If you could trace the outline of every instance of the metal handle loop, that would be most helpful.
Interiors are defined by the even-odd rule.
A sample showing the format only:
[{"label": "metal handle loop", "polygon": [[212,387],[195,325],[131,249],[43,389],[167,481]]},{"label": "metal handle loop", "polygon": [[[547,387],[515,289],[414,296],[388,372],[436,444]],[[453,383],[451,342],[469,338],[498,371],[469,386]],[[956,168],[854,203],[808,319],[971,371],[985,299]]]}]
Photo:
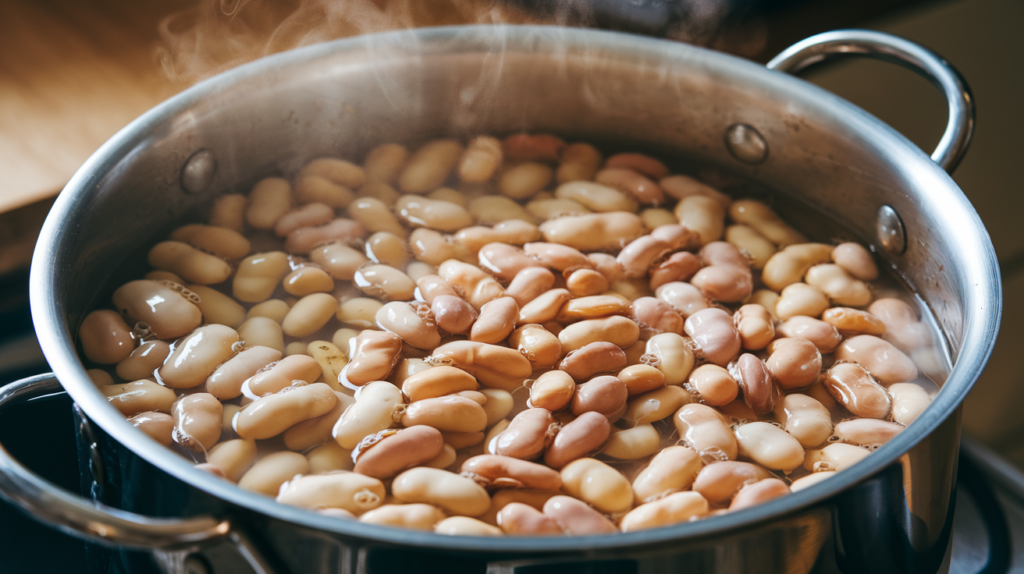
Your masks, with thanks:
[{"label": "metal handle loop", "polygon": [[832,31],[816,35],[797,43],[783,51],[766,65],[770,69],[784,72],[795,73],[834,56],[857,55],[897,63],[918,73],[929,80],[943,91],[948,105],[948,121],[944,134],[931,156],[932,160],[949,173],[953,172],[965,153],[973,134],[975,115],[974,99],[968,86],[957,70],[938,55],[917,44],[890,34],[866,30],[851,29]]},{"label": "metal handle loop", "polygon": [[[230,531],[230,523],[210,517],[178,518],[152,518],[124,511],[91,501],[62,489],[43,479],[19,463],[0,444],[0,496],[37,520],[71,535],[101,544],[165,550],[182,549],[224,538]],[[23,379],[0,388],[0,413],[11,407],[63,391],[57,379],[50,373]]]}]

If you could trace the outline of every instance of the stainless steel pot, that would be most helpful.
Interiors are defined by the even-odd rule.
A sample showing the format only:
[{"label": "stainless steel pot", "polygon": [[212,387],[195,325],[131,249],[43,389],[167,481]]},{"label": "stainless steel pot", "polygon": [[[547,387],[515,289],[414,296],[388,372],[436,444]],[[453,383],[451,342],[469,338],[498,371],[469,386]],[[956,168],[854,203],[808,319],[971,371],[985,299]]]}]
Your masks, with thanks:
[{"label": "stainless steel pot", "polygon": [[[936,571],[948,547],[962,402],[981,372],[994,344],[1000,312],[1000,282],[994,250],[976,212],[943,169],[955,166],[970,139],[974,103],[957,73],[933,53],[896,37],[865,31],[842,31],[817,36],[788,49],[765,68],[737,58],[684,45],[614,33],[546,27],[455,27],[388,33],[321,44],[263,59],[202,83],[148,112],[111,139],[85,164],[61,194],[44,226],[31,269],[32,308],[36,331],[57,379],[85,413],[132,456],[140,457],[173,478],[183,496],[179,518],[152,519],[98,505],[52,487],[0,452],[0,493],[39,519],[73,534],[109,544],[180,551],[208,549],[225,541],[235,544],[256,571],[383,572],[400,563],[413,572],[444,558],[446,571],[536,572],[542,563],[566,572],[595,561],[625,572],[799,572],[838,566],[847,571]],[[811,488],[743,512],[646,532],[578,538],[508,539],[448,537],[336,520],[254,496],[201,471],[132,427],[93,387],[75,350],[75,332],[84,314],[127,278],[124,270],[177,223],[228,190],[245,190],[261,176],[291,172],[309,158],[325,155],[357,158],[375,143],[522,130],[651,151],[729,172],[771,196],[783,213],[810,213],[827,237],[846,236],[869,243],[930,306],[947,340],[955,366],[932,406],[905,432],[853,468]],[[795,70],[835,54],[861,54],[896,61],[930,78],[945,92],[950,110],[949,126],[932,160],[891,128],[844,100],[776,70]],[[52,377],[42,376],[5,387],[0,404],[8,406],[58,389]],[[121,501],[131,508],[146,508],[146,499],[126,492]]]}]

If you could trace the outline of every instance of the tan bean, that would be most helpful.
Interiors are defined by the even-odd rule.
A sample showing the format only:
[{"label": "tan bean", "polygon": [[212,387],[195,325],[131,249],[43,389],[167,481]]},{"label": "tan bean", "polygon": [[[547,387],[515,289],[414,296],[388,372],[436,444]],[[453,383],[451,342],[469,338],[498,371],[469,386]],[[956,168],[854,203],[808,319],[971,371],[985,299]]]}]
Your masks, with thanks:
[{"label": "tan bean", "polygon": [[172,440],[172,433],[174,429],[174,420],[171,416],[159,412],[151,411],[137,414],[129,418],[128,422],[143,432],[151,438],[166,447],[171,445]]},{"label": "tan bean", "polygon": [[658,286],[655,292],[657,297],[672,306],[684,319],[694,314],[699,311],[709,308],[707,300],[703,294],[695,287],[687,283],[681,282],[671,282]]},{"label": "tan bean", "polygon": [[516,219],[501,222],[491,227],[467,227],[457,232],[454,237],[456,241],[465,246],[469,251],[476,252],[485,245],[492,243],[502,243],[510,245],[522,245],[529,242],[539,240],[541,236],[537,226],[526,221]]},{"label": "tan bean", "polygon": [[240,264],[235,274],[233,281],[232,291],[235,298],[240,301],[250,303],[257,303],[269,299],[280,282],[289,271],[290,267],[287,254],[278,251],[263,253],[258,253],[245,258]]},{"label": "tan bean", "polygon": [[738,397],[739,386],[727,370],[716,365],[704,365],[692,371],[689,378],[690,388],[697,393],[704,403],[713,406],[720,406],[730,403]]},{"label": "tan bean", "polygon": [[814,398],[801,394],[788,394],[779,402],[774,411],[775,416],[787,432],[799,441],[804,448],[812,448],[820,445],[825,442],[832,433],[832,423],[830,411]]},{"label": "tan bean", "polygon": [[842,336],[832,325],[824,321],[804,316],[796,316],[779,325],[778,332],[785,337],[806,339],[816,346],[821,353],[832,353],[842,340]]},{"label": "tan bean", "polygon": [[476,266],[453,260],[448,260],[439,265],[438,274],[446,281],[468,302],[476,309],[480,310],[484,304],[505,295],[504,288],[494,279]]},{"label": "tan bean", "polygon": [[400,268],[405,266],[408,260],[408,254],[405,241],[402,237],[389,232],[377,232],[372,235],[366,240],[365,247],[366,255],[375,262],[385,264],[393,267]]},{"label": "tan bean", "polygon": [[691,284],[700,289],[708,299],[732,303],[742,301],[749,297],[752,292],[753,283],[752,276],[745,257],[730,243],[715,241],[706,245],[700,250],[700,257],[707,266],[700,269],[690,280]]},{"label": "tan bean", "polygon": [[500,529],[475,519],[463,516],[454,516],[445,519],[438,523],[434,528],[435,533],[444,535],[467,536],[503,536],[504,534]]},{"label": "tan bean", "polygon": [[439,455],[443,449],[443,439],[440,431],[430,426],[416,425],[400,430],[384,430],[363,439],[356,450],[356,462],[353,470],[364,475],[382,479],[391,478],[410,468],[424,464]]},{"label": "tan bean", "polygon": [[307,508],[340,508],[356,514],[378,507],[384,499],[386,494],[384,486],[379,480],[353,472],[327,474],[296,477],[281,486],[277,499],[280,503]]},{"label": "tan bean", "polygon": [[653,229],[663,225],[676,225],[678,222],[674,214],[669,210],[662,208],[648,208],[640,211],[640,216],[647,228]]},{"label": "tan bean", "polygon": [[433,505],[417,503],[418,504],[384,504],[359,516],[359,521],[364,523],[425,531],[432,531],[435,525],[445,519],[445,513]]},{"label": "tan bean", "polygon": [[611,426],[607,418],[600,413],[591,411],[583,413],[563,427],[557,434],[545,453],[544,462],[549,466],[556,469],[561,469],[573,461],[597,452],[610,436]]},{"label": "tan bean", "polygon": [[283,439],[286,447],[297,452],[302,452],[314,447],[325,443],[336,444],[333,440],[333,429],[346,409],[355,403],[355,398],[339,391],[334,391],[337,401],[330,411],[320,416],[295,424],[284,432]]},{"label": "tan bean", "polygon": [[402,349],[402,339],[394,333],[365,330],[350,342],[349,360],[338,380],[345,381],[352,385],[362,386],[372,381],[384,380],[394,367],[400,356]]},{"label": "tan bean", "polygon": [[323,203],[310,203],[291,211],[279,218],[274,227],[274,232],[278,237],[283,238],[298,228],[323,225],[334,219],[335,214],[333,208]]},{"label": "tan bean", "polygon": [[561,344],[557,337],[542,326],[537,324],[527,324],[518,328],[509,335],[508,340],[509,346],[519,351],[530,363],[534,371],[551,367],[561,358],[562,354]]},{"label": "tan bean", "polygon": [[435,274],[429,274],[422,277],[416,281],[419,294],[419,298],[429,304],[433,303],[434,299],[439,296],[444,295],[458,297],[458,293],[442,278]]},{"label": "tan bean", "polygon": [[791,492],[797,492],[823,481],[835,475],[836,471],[818,471],[793,481],[790,487]]},{"label": "tan bean", "polygon": [[187,283],[180,277],[175,274],[168,271],[158,270],[151,270],[143,276],[143,279],[159,282],[169,282],[174,283],[180,286]]},{"label": "tan bean", "polygon": [[[350,344],[353,339],[358,336],[361,331],[346,327],[337,330],[332,337],[332,342],[340,349],[350,349],[351,345]],[[347,352],[346,354],[346,364],[347,362]]]},{"label": "tan bean", "polygon": [[308,254],[318,247],[331,243],[339,242],[344,243],[360,239],[366,234],[366,230],[360,222],[350,219],[338,218],[324,225],[316,227],[304,227],[296,229],[289,234],[285,242],[285,250],[293,254]]},{"label": "tan bean", "polygon": [[399,301],[413,299],[416,286],[415,282],[402,271],[386,265],[375,264],[365,266],[356,271],[353,280],[354,285],[361,291],[369,296],[387,300],[395,300]]},{"label": "tan bean", "polygon": [[693,483],[693,490],[700,493],[711,503],[717,506],[723,506],[729,503],[740,489],[748,484],[752,484],[765,479],[776,478],[771,472],[761,466],[746,462],[724,461],[704,466],[698,473]]},{"label": "tan bean", "polygon": [[793,283],[783,289],[781,295],[775,305],[775,313],[781,320],[787,320],[796,316],[820,317],[829,306],[829,301],[826,295],[818,288],[802,283]]},{"label": "tan bean", "polygon": [[293,341],[288,343],[285,347],[284,355],[287,357],[297,355],[306,355],[307,345],[299,341]]},{"label": "tan bean", "polygon": [[320,368],[324,382],[328,383],[335,391],[340,391],[342,387],[340,386],[339,377],[347,363],[347,355],[331,342],[320,340],[309,342],[306,346],[306,353],[315,360]]},{"label": "tan bean", "polygon": [[362,167],[347,161],[334,158],[325,157],[312,160],[303,167],[298,177],[315,176],[322,177],[343,186],[350,187],[360,187],[365,181],[366,175]]},{"label": "tan bean", "polygon": [[776,385],[768,368],[762,361],[752,354],[742,354],[736,363],[735,369],[740,387],[743,392],[743,401],[754,413],[765,414],[772,411],[781,398],[781,391]]},{"label": "tan bean", "polygon": [[740,336],[728,312],[713,308],[699,311],[688,317],[685,322],[684,329],[704,355],[706,359],[720,366],[724,366],[739,354],[741,347]]},{"label": "tan bean", "polygon": [[727,425],[723,416],[710,407],[701,404],[691,403],[682,406],[675,414],[673,422],[682,440],[701,455],[720,460],[735,460],[737,456],[737,439]]},{"label": "tan bean", "polygon": [[562,488],[568,494],[576,497],[593,506],[599,511],[609,513],[623,512],[632,508],[634,500],[631,485],[621,473],[604,463],[592,458],[583,458],[571,462],[561,470]]},{"label": "tan bean", "polygon": [[545,198],[536,197],[526,205],[527,212],[532,216],[538,219],[546,221],[570,215],[583,215],[591,213],[593,211],[573,199]]},{"label": "tan bean", "polygon": [[574,297],[580,297],[593,296],[607,291],[609,286],[607,279],[597,271],[590,269],[579,269],[571,272],[566,280],[566,287]]},{"label": "tan bean", "polygon": [[[361,220],[362,215],[358,211],[353,211],[353,207],[358,203],[360,199],[373,199],[382,203],[385,210],[387,210],[386,206],[393,205],[401,195],[391,184],[372,180],[362,186],[358,191],[358,198],[348,207],[349,215],[354,219]],[[397,225],[397,220],[389,211],[390,217]],[[375,209],[383,206],[376,206],[372,209]],[[366,208],[366,203],[361,206]]]},{"label": "tan bean", "polygon": [[404,195],[395,203],[395,210],[400,220],[412,227],[423,227],[445,232],[453,232],[473,224],[473,219],[469,212],[464,208],[457,204],[446,201],[440,201],[414,195]]},{"label": "tan bean", "polygon": [[207,462],[213,464],[222,469],[226,478],[236,484],[257,461],[257,448],[254,440],[234,439],[217,444],[207,453]]},{"label": "tan bean", "polygon": [[478,386],[476,379],[463,370],[448,366],[440,366],[430,368],[412,375],[404,381],[401,388],[404,394],[409,397],[410,401],[414,402],[469,390],[476,390]]},{"label": "tan bean", "polygon": [[575,383],[569,375],[563,371],[555,370],[543,373],[533,384],[530,389],[530,395],[529,406],[537,407],[551,411],[558,411],[568,406],[572,399],[575,391]]},{"label": "tan bean", "polygon": [[441,295],[435,298],[430,308],[437,326],[450,333],[457,334],[468,334],[478,317],[478,312],[467,302],[457,296]]},{"label": "tan bean", "polygon": [[890,343],[880,338],[868,335],[859,335],[844,341],[835,352],[835,359],[842,361],[853,361],[860,364],[884,385],[915,380],[918,375],[917,367],[909,357]]},{"label": "tan bean", "polygon": [[255,376],[258,371],[271,364],[281,360],[282,355],[280,351],[266,347],[255,346],[241,352],[219,366],[206,380],[206,390],[215,397],[222,400],[228,400],[238,397],[242,392],[242,385],[251,377]]},{"label": "tan bean", "polygon": [[268,455],[256,462],[242,477],[238,482],[238,487],[269,496],[276,497],[282,485],[296,476],[307,473],[310,469],[308,461],[302,454],[289,451],[279,451]]},{"label": "tan bean", "polygon": [[515,416],[505,431],[498,435],[495,445],[495,454],[526,460],[537,458],[551,443],[554,437],[554,420],[551,414],[547,409],[534,407],[526,409]]},{"label": "tan bean", "polygon": [[725,240],[751,258],[751,266],[755,269],[763,269],[767,262],[777,251],[777,246],[770,241],[752,227],[740,224],[727,227],[725,233]]},{"label": "tan bean", "polygon": [[256,184],[250,193],[248,199],[248,206],[245,212],[246,220],[251,227],[262,230],[272,229],[278,219],[291,210],[292,205],[291,194],[291,187],[287,180],[280,178],[273,177],[263,179]]},{"label": "tan bean", "polygon": [[407,275],[415,281],[419,281],[422,277],[436,274],[436,268],[433,266],[421,261],[411,261],[406,265],[405,272]]},{"label": "tan bean", "polygon": [[316,175],[301,175],[295,179],[294,196],[298,203],[303,204],[317,203],[326,205],[332,208],[343,209],[349,206],[356,197],[355,193],[352,188],[337,183],[327,178]]},{"label": "tan bean", "polygon": [[751,297],[748,303],[761,305],[763,307],[769,312],[774,319],[778,319],[776,312],[776,305],[780,297],[779,294],[767,289],[762,289],[754,292]]},{"label": "tan bean", "polygon": [[339,321],[343,323],[363,328],[376,328],[376,314],[383,307],[383,303],[374,299],[358,297],[346,300],[339,305],[336,315]]},{"label": "tan bean", "polygon": [[398,144],[391,143],[378,146],[369,152],[364,162],[364,167],[366,178],[371,181],[392,182],[397,176],[408,158],[409,153],[405,146]]},{"label": "tan bean", "polygon": [[545,241],[569,246],[582,251],[595,251],[619,249],[643,234],[644,229],[642,220],[633,213],[620,212],[566,216],[544,222],[539,227]]},{"label": "tan bean", "polygon": [[190,332],[202,323],[202,316],[198,307],[184,295],[173,289],[154,281],[136,280],[125,284],[115,291],[112,298],[114,306],[128,321],[145,323],[157,338],[168,340],[174,339]]},{"label": "tan bean", "polygon": [[757,421],[739,426],[735,431],[736,439],[739,446],[739,453],[770,469],[789,471],[800,466],[804,458],[804,452],[803,447],[796,438],[785,431],[769,423]]},{"label": "tan bean", "polygon": [[643,364],[632,364],[619,372],[617,376],[626,385],[629,396],[633,397],[665,386],[666,377],[664,373],[656,368]]},{"label": "tan bean", "polygon": [[508,197],[497,195],[484,195],[471,199],[466,207],[478,224],[495,226],[503,222],[515,220],[521,220],[531,224],[536,224],[538,220],[523,207]]},{"label": "tan bean", "polygon": [[667,167],[661,162],[656,159],[649,156],[637,153],[620,153],[609,157],[605,163],[605,168],[628,168],[652,178],[658,179],[663,178],[668,175],[669,171]]},{"label": "tan bean", "polygon": [[608,441],[600,453],[620,460],[636,460],[653,455],[659,451],[661,446],[661,437],[657,430],[650,423],[640,423],[634,427],[626,429],[613,428]]},{"label": "tan bean", "polygon": [[858,417],[878,419],[886,419],[892,410],[892,402],[887,392],[864,367],[856,363],[838,363],[829,370],[823,382],[830,395],[850,412]]},{"label": "tan bean", "polygon": [[734,201],[730,207],[729,213],[733,220],[738,223],[748,225],[756,230],[765,237],[780,247],[784,247],[794,244],[804,243],[806,239],[803,235],[786,224],[771,208],[759,201],[747,199]]},{"label": "tan bean", "polygon": [[470,340],[483,343],[496,344],[506,339],[513,332],[519,309],[514,299],[510,297],[500,297],[483,305],[479,316],[471,328]]},{"label": "tan bean", "polygon": [[648,272],[650,277],[649,287],[656,291],[664,285],[675,282],[684,282],[689,280],[702,268],[702,262],[695,254],[683,251],[671,254],[667,259],[649,268]]},{"label": "tan bean", "polygon": [[690,195],[681,199],[676,206],[674,212],[681,225],[699,234],[701,244],[705,245],[722,238],[724,230],[725,209],[719,201],[702,195]]},{"label": "tan bean", "polygon": [[692,400],[690,393],[681,387],[675,386],[668,386],[649,391],[632,397],[628,402],[623,416],[624,420],[640,423],[660,421],[671,416],[683,406]]},{"label": "tan bean", "polygon": [[[465,433],[457,432],[442,432],[446,445],[451,446],[457,450],[460,450],[479,445],[485,440],[486,435],[482,432]],[[501,426],[500,424],[495,426]]]},{"label": "tan bean", "polygon": [[376,381],[363,386],[357,394],[355,403],[345,411],[332,432],[336,441],[342,448],[353,449],[366,437],[388,428],[395,422],[393,416],[396,408],[403,404],[403,397],[400,389],[385,381]]},{"label": "tan bean", "polygon": [[532,488],[546,490],[557,490],[561,485],[561,479],[558,472],[542,465],[506,456],[488,454],[471,457],[461,465],[461,475],[470,478],[486,488]]},{"label": "tan bean", "polygon": [[314,448],[306,453],[306,457],[309,462],[311,474],[324,474],[339,471],[351,471],[353,467],[351,456],[351,451],[343,448],[333,442],[327,442]]},{"label": "tan bean", "polygon": [[221,325],[207,325],[197,329],[178,344],[159,371],[159,375],[164,384],[173,388],[191,388],[202,384],[218,366],[228,360],[235,354],[234,345],[239,342],[239,334],[231,328]]},{"label": "tan bean", "polygon": [[313,293],[302,298],[293,306],[282,322],[282,331],[289,336],[298,338],[310,336],[321,329],[335,315],[339,308],[337,300],[331,295],[327,293]]},{"label": "tan bean", "polygon": [[844,271],[842,267],[832,264],[822,264],[811,267],[807,272],[805,282],[810,285],[818,288],[828,296],[830,300],[840,305],[855,306],[867,306],[873,298],[872,292],[866,283],[853,278]]},{"label": "tan bean", "polygon": [[396,334],[406,343],[419,349],[429,350],[435,348],[440,342],[440,335],[430,316],[429,309],[426,304],[419,304],[415,306],[402,302],[391,302],[381,307],[376,314],[377,327]]},{"label": "tan bean", "polygon": [[688,521],[708,513],[708,501],[697,492],[678,492],[648,503],[634,509],[623,517],[620,526],[623,532],[630,532],[670,525]]},{"label": "tan bean", "polygon": [[785,495],[791,492],[789,487],[782,480],[771,478],[773,479],[765,479],[749,485],[744,486],[736,495],[729,507],[729,511],[734,511],[755,506]]},{"label": "tan bean", "polygon": [[240,233],[244,232],[245,219],[245,215],[248,203],[248,197],[240,194],[227,194],[219,197],[215,200],[211,208],[208,220],[210,225],[220,227],[227,228]]},{"label": "tan bean", "polygon": [[401,424],[407,427],[415,425],[424,425],[433,427],[442,431],[457,432],[480,432],[486,428],[487,418],[482,406],[473,400],[457,395],[446,396],[424,399],[413,403],[408,406],[401,418]]},{"label": "tan bean", "polygon": [[687,380],[694,363],[694,356],[685,339],[680,335],[673,333],[662,333],[649,339],[646,346],[645,355],[640,359],[644,363],[656,368],[665,375],[665,385],[680,385]]},{"label": "tan bean", "polygon": [[546,165],[534,162],[524,162],[508,168],[502,173],[499,183],[499,188],[502,193],[512,198],[521,200],[531,197],[546,187],[551,182],[554,171]]},{"label": "tan bean", "polygon": [[902,431],[904,427],[891,422],[872,419],[852,419],[843,421],[835,425],[834,434],[841,442],[867,447],[875,447],[886,443]]},{"label": "tan bean", "polygon": [[721,204],[724,208],[728,208],[733,201],[729,196],[706,184],[684,175],[673,175],[666,177],[661,177],[660,184],[667,194],[676,199],[680,200],[693,195],[700,195],[714,200]]},{"label": "tan bean", "polygon": [[564,305],[571,300],[572,296],[567,289],[552,289],[535,297],[520,308],[517,320],[519,324],[542,323],[555,320]]},{"label": "tan bean", "polygon": [[501,508],[496,517],[496,522],[505,534],[514,535],[564,535],[563,530],[553,518],[545,515],[537,509],[522,503],[512,502]]},{"label": "tan bean", "polygon": [[884,323],[876,317],[865,311],[843,307],[835,307],[823,312],[822,320],[831,325],[840,332],[847,336],[852,336],[864,334],[868,335],[881,336],[887,331]]},{"label": "tan bean", "polygon": [[452,514],[475,517],[484,514],[490,506],[490,498],[485,490],[470,479],[453,473],[438,469],[419,467],[408,470],[397,476],[392,484],[392,493],[397,500],[409,503],[426,503],[435,505]]},{"label": "tan bean", "polygon": [[458,162],[463,152],[463,147],[457,141],[440,139],[429,142],[417,150],[406,162],[398,177],[398,185],[405,193],[426,193],[442,185]]},{"label": "tan bean", "polygon": [[321,383],[315,383],[310,385],[289,387],[277,393],[259,398],[242,409],[234,419],[234,428],[240,437],[245,438],[265,439],[277,436],[295,424],[326,414],[334,407],[338,399],[328,385]]},{"label": "tan bean", "polygon": [[543,265],[559,271],[569,271],[579,268],[589,268],[594,266],[587,256],[575,248],[555,243],[533,242],[524,244],[524,253]]},{"label": "tan bean", "polygon": [[647,339],[661,333],[670,333],[681,334],[683,330],[683,319],[667,302],[651,297],[642,297],[633,301],[630,307],[631,316],[640,328],[640,335],[641,339]]},{"label": "tan bean", "polygon": [[690,489],[698,473],[703,465],[699,455],[692,449],[680,446],[669,446],[662,450],[651,460],[650,464],[637,475],[632,485],[636,501],[641,504],[662,498],[669,494]]},{"label": "tan bean", "polygon": [[623,415],[626,404],[628,393],[624,383],[616,377],[607,375],[595,377],[576,387],[572,403],[572,413],[578,416],[588,412],[596,412],[609,418],[612,423]]},{"label": "tan bean", "polygon": [[818,243],[799,243],[786,247],[772,256],[763,267],[762,280],[768,287],[777,292],[781,292],[786,287],[794,283],[800,282],[809,269],[815,265],[830,262],[832,246]]},{"label": "tan bean", "polygon": [[233,328],[239,327],[246,319],[246,310],[232,298],[214,289],[199,284],[188,284],[187,289],[199,296],[200,300],[196,303],[204,318],[206,323],[217,323]]},{"label": "tan bean", "polygon": [[361,253],[347,246],[337,243],[333,243],[314,249],[310,254],[310,260],[319,265],[333,278],[343,280],[352,280],[358,268],[369,262],[368,258]]},{"label": "tan bean", "polygon": [[389,232],[401,237],[405,235],[405,230],[386,203],[377,198],[369,197],[363,197],[355,200],[348,206],[347,213],[351,218],[359,223],[370,232]]},{"label": "tan bean", "polygon": [[577,382],[583,382],[598,374],[616,372],[625,367],[627,363],[626,355],[621,348],[611,342],[597,341],[586,345],[567,354],[557,367],[568,374]]},{"label": "tan bean", "polygon": [[604,516],[586,503],[571,497],[558,495],[550,498],[544,504],[543,513],[555,520],[566,534],[572,535],[607,534],[617,532],[615,525]]},{"label": "tan bean", "polygon": [[534,267],[541,267],[541,263],[526,255],[519,249],[513,246],[502,243],[493,243],[483,246],[479,251],[479,261],[480,267],[489,271],[502,280],[511,281],[518,273],[527,268]]},{"label": "tan bean", "polygon": [[514,406],[514,399],[511,394],[507,391],[499,389],[485,389],[478,391],[487,398],[487,401],[482,405],[487,416],[487,426],[490,428],[497,424],[510,414]]},{"label": "tan bean", "polygon": [[813,342],[803,338],[784,338],[775,340],[768,348],[770,355],[765,363],[773,378],[782,389],[793,389],[805,387],[817,381],[821,373],[822,361],[821,353]]},{"label": "tan bean", "polygon": [[458,165],[458,174],[461,181],[477,183],[489,181],[501,166],[503,155],[500,141],[490,136],[478,136],[472,140],[462,153]]},{"label": "tan bean", "polygon": [[657,183],[630,168],[608,167],[596,173],[595,182],[613,188],[630,195],[643,204],[661,205],[665,200],[665,193]]},{"label": "tan bean", "polygon": [[308,384],[316,381],[321,376],[321,370],[318,363],[311,357],[304,355],[293,355],[267,365],[261,368],[242,385],[242,393],[251,398],[256,398],[278,392],[292,385],[294,381],[302,381]]},{"label": "tan bean", "polygon": [[218,399],[207,393],[198,393],[182,397],[173,404],[171,415],[175,420],[175,427],[172,435],[175,442],[190,450],[197,451],[207,451],[215,445],[221,436],[221,420],[223,407]]},{"label": "tan bean", "polygon": [[868,449],[857,446],[841,443],[833,443],[819,450],[808,450],[803,462],[804,468],[813,472],[832,471],[842,471],[855,464],[871,453]]},{"label": "tan bean", "polygon": [[561,183],[582,180],[592,180],[602,161],[602,153],[592,145],[585,143],[574,143],[566,146],[561,153],[559,166],[556,175],[556,182]]},{"label": "tan bean", "polygon": [[878,270],[869,251],[857,243],[847,242],[839,245],[834,248],[831,254],[831,260],[855,278],[864,281],[875,280],[878,276]]},{"label": "tan bean", "polygon": [[257,316],[249,319],[240,326],[237,331],[240,338],[245,341],[248,346],[261,346],[270,348],[282,353],[284,352],[285,348],[282,329],[278,322],[270,318]]},{"label": "tan bean", "polygon": [[571,181],[558,186],[555,192],[556,198],[573,200],[596,212],[636,212],[638,205],[636,200],[633,196],[622,192],[615,188],[587,181]]},{"label": "tan bean", "polygon": [[892,397],[892,419],[897,423],[906,426],[912,423],[931,403],[931,396],[921,387],[912,383],[897,383],[889,386],[888,391]]},{"label": "tan bean", "polygon": [[734,315],[733,320],[740,337],[742,348],[748,350],[760,350],[766,347],[776,335],[771,315],[763,306],[756,304],[743,305]]},{"label": "tan bean", "polygon": [[609,342],[623,348],[628,347],[636,343],[639,337],[639,328],[636,323],[626,317],[612,316],[601,319],[584,320],[570,325],[560,332],[558,336],[564,352],[568,353],[581,348],[591,343],[601,341]]},{"label": "tan bean", "polygon": [[[114,364],[126,359],[132,354],[135,347],[135,338],[131,329],[117,312],[103,309],[90,312],[83,321],[78,332],[84,354],[91,361],[101,364]],[[142,375],[147,377],[152,371]]]},{"label": "tan bean", "polygon": [[521,386],[523,382],[532,372],[532,367],[527,359],[516,350],[494,345],[469,341],[456,341],[439,346],[433,351],[431,364],[448,364],[469,372],[484,386],[502,389],[510,392]]}]

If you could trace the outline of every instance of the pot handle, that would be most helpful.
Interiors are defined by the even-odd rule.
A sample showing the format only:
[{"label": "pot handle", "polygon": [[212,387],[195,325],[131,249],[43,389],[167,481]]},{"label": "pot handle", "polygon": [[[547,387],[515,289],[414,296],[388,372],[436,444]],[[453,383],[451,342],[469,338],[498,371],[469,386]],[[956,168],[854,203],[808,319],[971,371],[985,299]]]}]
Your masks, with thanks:
[{"label": "pot handle", "polygon": [[[186,550],[223,541],[233,546],[257,573],[270,573],[275,571],[256,550],[246,536],[232,527],[228,521],[206,516],[187,518],[153,518],[125,511],[94,502],[60,488],[40,477],[15,460],[7,450],[0,444],[0,496],[36,520],[73,536],[108,546],[119,546],[150,550]],[[63,394],[63,390],[55,376],[50,373],[20,380],[0,388],[0,413],[18,405]]]},{"label": "pot handle", "polygon": [[810,37],[795,44],[784,50],[766,65],[770,69],[785,72],[796,73],[810,66],[836,56],[858,55],[899,64],[916,72],[926,78],[943,91],[948,105],[948,120],[944,134],[931,156],[932,160],[949,173],[953,172],[965,153],[973,134],[975,115],[974,99],[969,87],[958,71],[945,60],[930,50],[900,37],[870,30],[848,29],[827,32]]}]

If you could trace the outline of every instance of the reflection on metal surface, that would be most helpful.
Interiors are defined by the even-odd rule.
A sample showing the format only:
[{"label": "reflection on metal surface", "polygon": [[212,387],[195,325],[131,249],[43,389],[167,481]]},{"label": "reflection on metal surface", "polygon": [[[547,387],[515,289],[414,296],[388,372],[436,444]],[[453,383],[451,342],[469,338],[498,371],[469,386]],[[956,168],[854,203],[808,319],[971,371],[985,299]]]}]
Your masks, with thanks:
[{"label": "reflection on metal surface", "polygon": [[768,157],[769,147],[765,139],[756,129],[749,125],[741,123],[730,126],[725,132],[725,144],[730,153],[739,161],[749,164],[757,164],[762,162]]},{"label": "reflection on metal surface", "polygon": [[217,172],[217,162],[213,152],[207,149],[201,149],[192,155],[183,166],[180,179],[181,185],[187,192],[198,193],[206,190],[212,182]]},{"label": "reflection on metal surface", "polygon": [[895,256],[902,255],[906,250],[907,244],[905,227],[898,213],[891,206],[884,205],[879,208],[877,220],[877,235],[878,239],[884,248],[891,254]]}]

